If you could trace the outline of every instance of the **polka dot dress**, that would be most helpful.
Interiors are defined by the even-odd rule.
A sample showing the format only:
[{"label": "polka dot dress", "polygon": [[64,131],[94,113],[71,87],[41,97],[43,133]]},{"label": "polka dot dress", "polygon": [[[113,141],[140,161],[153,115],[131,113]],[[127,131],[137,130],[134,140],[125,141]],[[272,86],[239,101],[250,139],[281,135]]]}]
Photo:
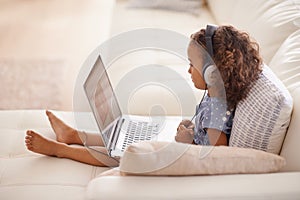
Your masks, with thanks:
[{"label": "polka dot dress", "polygon": [[228,139],[229,139],[231,131],[234,113],[234,110],[227,110],[227,106],[226,102],[220,99],[212,97],[210,97],[206,95],[203,100],[202,103],[197,106],[196,111],[197,115],[195,119],[194,140],[195,144],[206,145],[210,145],[207,134],[206,129],[209,128],[220,130],[226,134]]}]

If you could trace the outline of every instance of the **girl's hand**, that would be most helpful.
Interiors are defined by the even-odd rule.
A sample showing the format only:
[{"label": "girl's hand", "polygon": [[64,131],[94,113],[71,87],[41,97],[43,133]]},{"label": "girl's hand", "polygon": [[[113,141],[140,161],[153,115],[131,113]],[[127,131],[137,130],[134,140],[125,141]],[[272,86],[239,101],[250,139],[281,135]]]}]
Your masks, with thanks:
[{"label": "girl's hand", "polygon": [[175,137],[175,141],[179,142],[184,143],[192,144],[194,139],[194,130],[191,128],[187,128],[182,124],[178,126],[177,133]]},{"label": "girl's hand", "polygon": [[191,129],[195,128],[194,127],[194,123],[189,120],[182,120],[179,125],[177,129],[178,132],[180,126],[183,125],[184,125],[184,127]]}]

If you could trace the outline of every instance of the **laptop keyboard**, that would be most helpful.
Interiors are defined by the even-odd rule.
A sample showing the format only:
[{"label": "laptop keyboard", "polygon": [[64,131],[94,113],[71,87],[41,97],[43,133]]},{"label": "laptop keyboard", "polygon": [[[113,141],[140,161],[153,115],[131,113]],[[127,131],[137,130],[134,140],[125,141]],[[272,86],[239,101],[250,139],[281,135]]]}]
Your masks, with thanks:
[{"label": "laptop keyboard", "polygon": [[123,151],[127,148],[126,147],[133,143],[139,142],[140,141],[151,140],[153,136],[157,135],[158,133],[158,124],[152,124],[147,122],[139,121],[130,121],[126,131],[125,139],[122,147],[122,151]]}]

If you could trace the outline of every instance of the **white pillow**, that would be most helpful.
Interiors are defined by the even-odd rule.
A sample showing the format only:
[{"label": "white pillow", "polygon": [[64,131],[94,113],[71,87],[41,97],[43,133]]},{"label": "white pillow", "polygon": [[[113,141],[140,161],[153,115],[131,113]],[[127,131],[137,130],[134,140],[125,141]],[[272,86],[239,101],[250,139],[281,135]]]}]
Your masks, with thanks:
[{"label": "white pillow", "polygon": [[143,8],[158,9],[162,9],[174,11],[185,12],[196,15],[200,14],[200,8],[202,4],[202,0],[132,0],[130,1],[129,2],[129,8]]},{"label": "white pillow", "polygon": [[266,66],[264,66],[263,71],[258,80],[251,89],[246,99],[238,103],[235,113],[229,144],[231,146],[257,149],[272,153],[279,154],[289,123],[293,105],[292,98],[286,88],[270,69]]},{"label": "white pillow", "polygon": [[[120,162],[120,167],[121,175],[174,175],[178,176],[189,175],[227,174],[254,173],[263,173],[279,171],[285,164],[284,158],[277,155],[253,149],[223,146],[209,146],[191,145],[173,142],[142,142],[131,145],[127,148]],[[118,175],[118,170],[115,169],[107,172],[103,175]]]}]

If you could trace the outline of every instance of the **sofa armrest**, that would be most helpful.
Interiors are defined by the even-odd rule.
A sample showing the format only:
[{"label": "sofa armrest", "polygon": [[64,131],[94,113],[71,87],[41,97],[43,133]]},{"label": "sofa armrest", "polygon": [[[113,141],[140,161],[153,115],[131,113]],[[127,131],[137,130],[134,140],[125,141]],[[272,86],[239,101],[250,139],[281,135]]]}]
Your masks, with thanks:
[{"label": "sofa armrest", "polygon": [[298,199],[300,195],[300,172],[295,172],[291,173],[279,173],[247,175],[230,175],[208,176],[173,177],[150,177],[126,176],[128,177],[110,176],[98,177],[90,182],[87,188],[87,198],[90,199],[142,199],[161,199],[220,199],[268,199]]}]

